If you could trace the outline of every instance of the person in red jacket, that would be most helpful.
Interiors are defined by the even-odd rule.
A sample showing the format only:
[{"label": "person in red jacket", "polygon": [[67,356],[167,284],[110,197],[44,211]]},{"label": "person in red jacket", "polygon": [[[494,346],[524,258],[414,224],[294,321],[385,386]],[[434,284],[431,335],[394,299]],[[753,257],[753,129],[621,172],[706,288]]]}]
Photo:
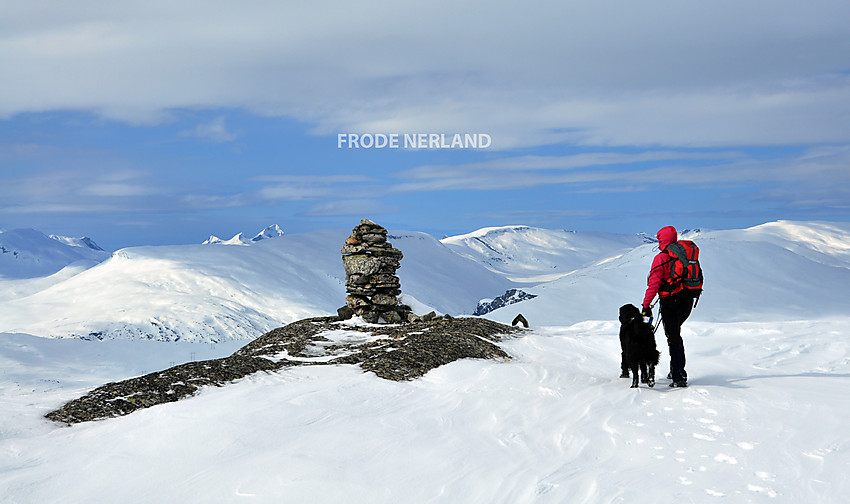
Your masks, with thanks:
[{"label": "person in red jacket", "polygon": [[669,263],[673,260],[667,251],[667,247],[678,240],[677,231],[673,226],[666,226],[658,231],[657,236],[660,252],[654,257],[647,281],[647,287],[642,306],[643,310],[642,315],[652,317],[651,307],[654,297],[658,294],[660,306],[659,312],[662,320],[667,339],[670,357],[670,369],[671,387],[687,387],[687,374],[685,370],[686,359],[684,345],[681,335],[681,326],[689,316],[693,307],[693,300],[689,298],[671,294],[669,282]]}]

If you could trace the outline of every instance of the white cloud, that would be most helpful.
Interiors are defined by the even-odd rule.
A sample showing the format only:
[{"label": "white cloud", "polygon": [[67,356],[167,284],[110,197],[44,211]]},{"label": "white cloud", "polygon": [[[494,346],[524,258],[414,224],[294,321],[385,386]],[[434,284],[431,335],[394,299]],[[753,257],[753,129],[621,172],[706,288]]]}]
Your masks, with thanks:
[{"label": "white cloud", "polygon": [[[724,0],[713,2],[544,2],[496,4],[484,1],[407,3],[384,0],[367,2],[254,2],[228,3],[151,1],[142,3],[22,2],[6,7],[0,25],[0,59],[9,70],[0,81],[0,117],[27,111],[80,109],[131,122],[156,122],[177,108],[245,108],[259,114],[285,115],[316,124],[315,132],[357,131],[478,132],[492,134],[494,149],[566,141],[596,145],[739,145],[850,141],[850,32],[845,28],[850,9],[848,2],[780,0],[771,3]],[[195,132],[217,141],[233,139],[222,123]]]},{"label": "white cloud", "polygon": [[[402,171],[394,175],[402,181],[391,187],[390,192],[414,192],[444,190],[495,190],[525,188],[556,184],[572,185],[580,184],[606,183],[615,186],[622,183],[632,183],[626,174],[638,173],[641,177],[640,182],[647,183],[647,174],[654,174],[651,180],[667,183],[675,183],[691,179],[694,175],[688,171],[681,175],[679,166],[670,167],[671,161],[685,164],[695,161],[720,166],[747,159],[742,153],[732,151],[712,152],[681,152],[664,150],[632,153],[601,152],[562,156],[541,156],[533,155],[503,158],[480,162],[455,165],[428,165]],[[662,168],[634,168],[638,163],[647,163],[654,167],[663,162]],[[681,169],[693,171],[703,171],[692,166]]]},{"label": "white cloud", "polygon": [[0,184],[0,213],[16,214],[121,213],[173,207],[171,190],[151,180],[150,174],[134,170],[94,168],[90,169],[66,169],[62,170],[44,169],[32,174],[22,173],[15,177],[5,177]]},{"label": "white cloud", "polygon": [[758,159],[735,152],[697,152],[651,151],[633,154],[613,153],[585,154],[569,156],[528,156],[496,159],[492,161],[457,165],[428,165],[397,173],[398,182],[387,189],[390,193],[404,193],[453,190],[508,190],[559,185],[568,193],[618,193],[667,188],[747,189],[747,199],[773,200],[785,206],[817,206],[847,209],[850,194],[850,146],[829,146],[809,149],[800,155],[774,159]]},{"label": "white cloud", "polygon": [[89,196],[112,197],[143,196],[155,193],[154,188],[145,187],[141,185],[124,183],[97,183],[88,186],[81,189],[80,194]]},{"label": "white cloud", "polygon": [[230,142],[236,139],[237,135],[229,131],[226,126],[224,117],[220,116],[208,122],[197,125],[194,129],[181,132],[180,135],[186,137],[194,137],[219,143],[226,142]]},{"label": "white cloud", "polygon": [[269,200],[276,200],[293,201],[313,199],[331,196],[334,192],[336,188],[330,187],[307,185],[282,184],[278,185],[269,186],[259,189],[258,194],[261,198]]},{"label": "white cloud", "polygon": [[399,209],[395,206],[386,204],[378,200],[368,199],[357,199],[355,200],[344,200],[323,202],[312,206],[304,212],[298,215],[304,217],[320,217],[343,216],[356,215],[361,216],[394,213]]},{"label": "white cloud", "polygon": [[256,197],[263,200],[278,201],[289,201],[310,200],[323,198],[346,199],[351,199],[352,193],[372,194],[385,192],[377,186],[373,178],[361,175],[271,175],[252,178],[252,180],[273,183],[263,187],[256,192]]}]

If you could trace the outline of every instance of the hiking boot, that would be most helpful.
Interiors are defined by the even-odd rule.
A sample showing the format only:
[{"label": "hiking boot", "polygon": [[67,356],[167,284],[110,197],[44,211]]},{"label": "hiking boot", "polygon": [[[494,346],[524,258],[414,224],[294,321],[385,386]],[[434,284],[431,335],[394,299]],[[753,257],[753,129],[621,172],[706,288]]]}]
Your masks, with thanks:
[{"label": "hiking boot", "polygon": [[621,378],[629,378],[629,371],[627,370],[622,370],[620,377]]},{"label": "hiking boot", "polygon": [[686,380],[682,380],[680,381],[674,381],[669,384],[669,387],[680,388],[684,388],[688,386],[687,382]]}]

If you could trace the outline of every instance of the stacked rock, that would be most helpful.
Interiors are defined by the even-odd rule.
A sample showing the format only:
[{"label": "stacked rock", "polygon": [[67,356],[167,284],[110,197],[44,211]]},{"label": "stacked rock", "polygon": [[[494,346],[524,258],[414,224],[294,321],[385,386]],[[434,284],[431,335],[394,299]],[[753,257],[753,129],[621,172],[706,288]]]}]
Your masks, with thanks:
[{"label": "stacked rock", "polygon": [[387,240],[387,229],[365,218],[355,227],[342,248],[342,260],[346,276],[346,307],[339,310],[340,317],[347,318],[351,315],[361,316],[368,323],[395,323],[408,321],[412,314],[411,308],[398,302],[398,297],[401,293],[399,279],[395,273],[403,256],[402,252],[391,245]]}]

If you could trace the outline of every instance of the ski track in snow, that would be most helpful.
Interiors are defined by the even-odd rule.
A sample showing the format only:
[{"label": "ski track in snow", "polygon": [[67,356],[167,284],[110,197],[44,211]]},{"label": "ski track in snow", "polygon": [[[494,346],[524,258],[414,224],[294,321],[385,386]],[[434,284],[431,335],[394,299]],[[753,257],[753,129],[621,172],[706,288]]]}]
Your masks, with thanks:
[{"label": "ski track in snow", "polygon": [[[413,382],[389,382],[350,366],[294,368],[275,374],[258,374],[222,389],[208,388],[193,398],[136,412],[125,417],[67,427],[53,425],[39,417],[61,402],[123,370],[121,361],[133,348],[113,348],[121,342],[76,342],[19,338],[18,345],[3,346],[3,369],[15,369],[16,385],[3,377],[2,439],[0,443],[0,493],[18,502],[91,502],[92,496],[109,496],[107,502],[332,502],[653,503],[668,498],[683,502],[842,502],[850,488],[844,477],[850,461],[847,421],[850,403],[846,390],[850,369],[845,320],[798,323],[695,323],[684,326],[692,386],[686,389],[667,388],[665,351],[656,388],[629,389],[629,380],[619,379],[619,348],[616,323],[591,321],[569,326],[537,328],[502,344],[515,358],[509,362],[465,360],[440,368]],[[76,364],[28,370],[25,364],[61,344]],[[137,344],[135,349],[152,364],[170,357],[153,354],[169,344]],[[103,349],[109,365],[90,378],[95,360],[88,347]]]}]

